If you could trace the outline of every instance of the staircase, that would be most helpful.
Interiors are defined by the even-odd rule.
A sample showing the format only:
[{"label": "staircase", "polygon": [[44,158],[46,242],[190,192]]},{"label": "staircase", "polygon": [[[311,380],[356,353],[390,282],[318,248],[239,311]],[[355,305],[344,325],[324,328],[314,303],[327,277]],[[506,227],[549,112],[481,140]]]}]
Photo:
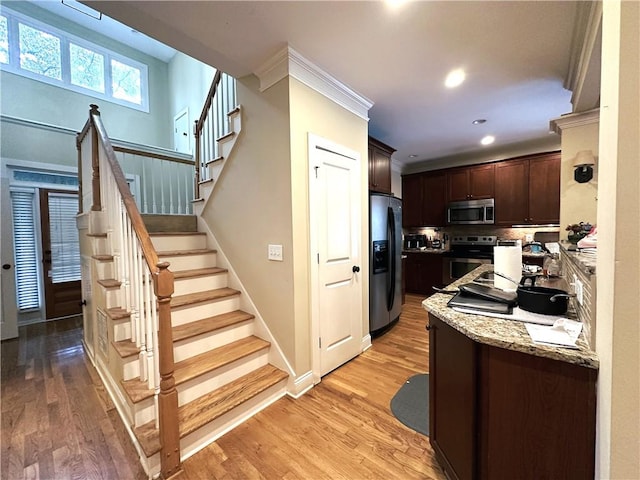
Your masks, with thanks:
[{"label": "staircase", "polygon": [[[288,374],[268,363],[270,343],[254,335],[255,316],[240,309],[240,291],[228,287],[228,270],[216,266],[217,252],[207,246],[207,234],[195,231],[180,232],[163,231],[149,234],[161,260],[169,262],[175,279],[175,290],[170,303],[175,364],[174,377],[178,393],[180,446],[184,456],[201,448],[247,417],[285,393]],[[110,344],[111,374],[118,383],[126,403],[123,409],[147,462],[148,472],[157,472],[159,468],[160,439],[156,421],[156,393],[140,375],[145,363],[140,360],[140,350],[131,339],[131,314],[122,307],[119,296],[121,284],[113,277],[112,258],[101,235],[94,235],[97,248],[92,260],[100,265],[98,282],[105,298]],[[171,224],[168,216],[164,224]]]}]

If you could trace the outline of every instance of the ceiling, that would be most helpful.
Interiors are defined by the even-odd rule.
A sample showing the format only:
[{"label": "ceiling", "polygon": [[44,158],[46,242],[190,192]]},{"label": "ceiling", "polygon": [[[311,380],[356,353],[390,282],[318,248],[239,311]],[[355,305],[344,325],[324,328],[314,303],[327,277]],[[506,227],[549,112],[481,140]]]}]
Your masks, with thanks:
[{"label": "ceiling", "polygon": [[[572,111],[571,92],[563,87],[570,68],[573,34],[578,10],[577,1],[408,1],[394,8],[381,1],[199,1],[91,1],[89,5],[176,49],[238,77],[253,73],[287,45],[341,82],[373,102],[370,112],[369,133],[395,148],[394,161],[404,172],[436,163],[498,158],[518,152],[542,151],[559,147],[559,136],[549,133],[549,121]],[[466,82],[454,89],[444,88],[445,75],[457,67],[466,71]],[[480,138],[489,134],[495,136],[495,143],[486,147],[480,145]],[[471,124],[475,119],[487,119],[481,126]]]}]

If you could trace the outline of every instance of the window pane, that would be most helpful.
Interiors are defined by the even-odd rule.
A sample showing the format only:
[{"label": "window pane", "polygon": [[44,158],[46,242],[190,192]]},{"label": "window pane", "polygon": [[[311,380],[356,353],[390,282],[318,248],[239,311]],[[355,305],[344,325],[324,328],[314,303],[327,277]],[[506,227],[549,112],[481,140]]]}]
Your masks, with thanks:
[{"label": "window pane", "polygon": [[13,191],[11,194],[13,218],[15,270],[18,310],[25,310],[40,307],[40,300],[38,276],[37,251],[36,246],[34,216],[34,192],[21,192]]},{"label": "window pane", "polygon": [[78,231],[76,224],[76,216],[78,209],[78,196],[74,193],[70,194],[50,193],[48,198],[49,210],[51,257],[51,277],[53,283],[69,282],[81,279],[81,262]]},{"label": "window pane", "polygon": [[141,73],[139,69],[122,63],[112,59],[111,63],[112,85],[113,97],[131,102],[140,105],[141,103]]},{"label": "window pane", "polygon": [[8,32],[8,21],[6,17],[0,15],[0,62],[7,64],[9,63],[9,55]]},{"label": "window pane", "polygon": [[104,93],[105,88],[104,77],[104,56],[91,50],[70,43],[70,56],[71,78],[71,83],[80,86],[96,91]]},{"label": "window pane", "polygon": [[45,76],[61,80],[61,43],[59,38],[48,33],[33,28],[23,24],[19,24],[20,50],[20,66],[24,69]]}]

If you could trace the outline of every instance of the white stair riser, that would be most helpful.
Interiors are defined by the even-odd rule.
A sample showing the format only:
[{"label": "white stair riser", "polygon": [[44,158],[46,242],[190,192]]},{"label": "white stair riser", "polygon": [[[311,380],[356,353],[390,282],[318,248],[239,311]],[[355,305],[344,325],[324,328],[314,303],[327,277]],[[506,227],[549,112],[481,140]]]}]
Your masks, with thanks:
[{"label": "white stair riser", "polygon": [[233,381],[267,364],[268,362],[268,349],[264,349],[256,353],[193,379],[178,386],[178,400],[179,406],[184,405]]},{"label": "white stair riser", "polygon": [[178,326],[192,321],[209,317],[233,311],[239,309],[239,294],[216,301],[199,303],[179,308],[172,308],[172,326]]},{"label": "white stair riser", "polygon": [[175,280],[174,285],[174,292],[173,296],[183,295],[200,291],[210,290],[227,287],[227,272],[221,272],[216,274],[204,275],[195,277],[183,278]]},{"label": "white stair riser", "polygon": [[203,254],[185,255],[167,256],[163,255],[160,257],[160,261],[165,262],[165,261],[170,263],[169,269],[173,271],[187,270],[210,267],[216,267],[216,254],[212,252]]},{"label": "white stair riser", "polygon": [[283,396],[285,393],[286,382],[283,381],[267,389],[248,401],[243,403],[235,408],[190,434],[181,439],[180,443],[181,453],[187,457],[211,443],[234,427],[247,420],[253,415]]},{"label": "white stair riser", "polygon": [[108,254],[112,254],[110,247],[107,237],[92,237],[91,248],[91,252],[93,255]]},{"label": "white stair riser", "polygon": [[151,239],[154,246],[157,251],[192,250],[205,249],[207,245],[207,239],[205,234],[197,233],[190,235],[168,235],[168,234],[157,236],[152,235]]},{"label": "white stair riser", "polygon": [[103,279],[114,278],[115,273],[113,263],[112,261],[100,261],[96,260],[94,264],[96,269],[96,275],[98,279]]},{"label": "white stair riser", "polygon": [[155,405],[154,396],[152,396],[139,402],[133,406],[134,414],[134,420],[135,424],[134,427],[138,427],[147,423],[155,419],[156,410]]},{"label": "white stair riser", "polygon": [[241,339],[249,336],[253,334],[253,318],[236,325],[204,334],[178,342],[174,346],[174,361],[178,362]]},{"label": "white stair riser", "polygon": [[120,288],[109,288],[103,287],[104,291],[105,305],[107,309],[123,306],[124,301],[122,293]]},{"label": "white stair riser", "polygon": [[128,317],[127,319],[119,320],[114,321],[113,327],[114,341],[130,340],[132,332],[131,327],[130,319]]},{"label": "white stair riser", "polygon": [[123,381],[131,380],[140,376],[140,359],[138,355],[127,357],[122,359],[122,363]]}]

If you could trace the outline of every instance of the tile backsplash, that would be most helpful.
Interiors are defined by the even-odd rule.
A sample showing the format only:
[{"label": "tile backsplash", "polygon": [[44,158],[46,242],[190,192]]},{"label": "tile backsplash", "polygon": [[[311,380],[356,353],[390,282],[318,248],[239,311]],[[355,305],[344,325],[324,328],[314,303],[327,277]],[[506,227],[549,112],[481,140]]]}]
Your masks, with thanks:
[{"label": "tile backsplash", "polygon": [[[480,225],[476,226],[455,226],[436,228],[429,227],[419,228],[411,228],[403,229],[403,234],[423,234],[430,238],[444,240],[445,233],[449,239],[453,236],[468,235],[494,235],[501,239],[515,239],[522,240],[524,245],[526,235],[531,235],[533,236],[537,233],[547,233],[561,235],[559,227],[536,227],[514,228],[503,228],[487,225]],[[449,248],[447,243],[443,248]]]}]

